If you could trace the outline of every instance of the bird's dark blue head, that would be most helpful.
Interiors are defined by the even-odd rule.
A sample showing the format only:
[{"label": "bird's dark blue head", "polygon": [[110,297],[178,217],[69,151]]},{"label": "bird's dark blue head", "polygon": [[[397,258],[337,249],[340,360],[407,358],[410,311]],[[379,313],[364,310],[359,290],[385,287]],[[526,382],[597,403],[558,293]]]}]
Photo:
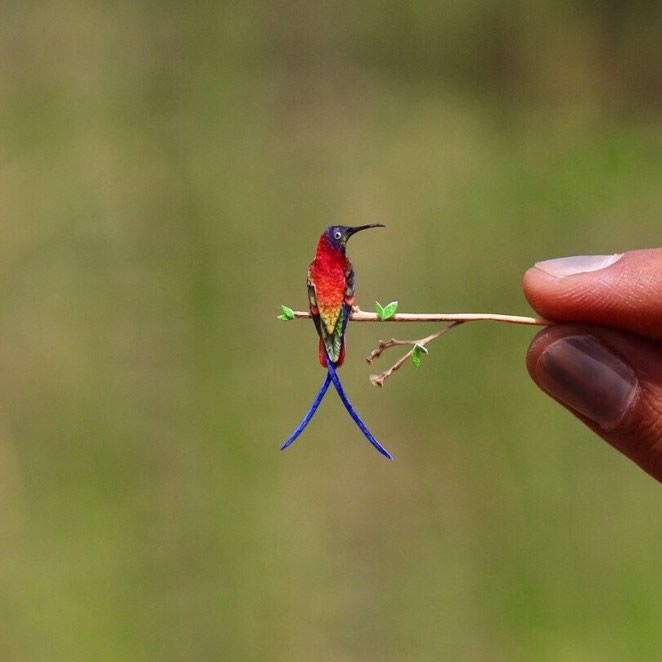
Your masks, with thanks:
[{"label": "bird's dark blue head", "polygon": [[344,253],[347,241],[354,234],[363,230],[378,227],[386,227],[381,224],[368,224],[370,225],[352,226],[333,225],[327,228],[324,233],[325,238],[332,248],[333,248]]}]

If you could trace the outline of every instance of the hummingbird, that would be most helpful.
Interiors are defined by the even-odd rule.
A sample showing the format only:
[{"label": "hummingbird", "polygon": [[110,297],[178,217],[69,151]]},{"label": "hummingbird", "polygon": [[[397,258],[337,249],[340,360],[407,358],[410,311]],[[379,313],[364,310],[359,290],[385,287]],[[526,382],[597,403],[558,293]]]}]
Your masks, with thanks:
[{"label": "hummingbird", "polygon": [[317,410],[332,382],[348,413],[372,445],[385,457],[392,461],[392,456],[374,437],[351,404],[344,390],[336,371],[343,364],[345,357],[345,333],[354,300],[355,282],[353,266],[346,256],[346,245],[349,238],[358,232],[368,229],[385,226],[381,224],[351,226],[331,225],[322,234],[319,239],[315,258],[309,267],[307,277],[308,296],[310,313],[319,337],[319,363],[328,370],[326,377],[310,408],[300,423],[280,449],[283,450],[290,446],[303,431]]}]

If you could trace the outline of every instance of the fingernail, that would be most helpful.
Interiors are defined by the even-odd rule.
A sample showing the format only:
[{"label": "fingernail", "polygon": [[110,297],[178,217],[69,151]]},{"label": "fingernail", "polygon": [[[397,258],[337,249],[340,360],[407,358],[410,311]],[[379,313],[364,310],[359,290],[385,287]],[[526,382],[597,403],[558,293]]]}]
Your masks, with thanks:
[{"label": "fingernail", "polygon": [[576,274],[596,271],[607,267],[613,264],[621,258],[623,253],[610,255],[598,255],[574,256],[551,259],[535,263],[536,268],[552,276],[559,278]]},{"label": "fingernail", "polygon": [[537,379],[543,389],[566,405],[589,418],[606,430],[613,429],[623,418],[635,396],[638,386],[637,379],[633,369],[589,335],[568,336],[554,342],[539,356],[535,370]]}]

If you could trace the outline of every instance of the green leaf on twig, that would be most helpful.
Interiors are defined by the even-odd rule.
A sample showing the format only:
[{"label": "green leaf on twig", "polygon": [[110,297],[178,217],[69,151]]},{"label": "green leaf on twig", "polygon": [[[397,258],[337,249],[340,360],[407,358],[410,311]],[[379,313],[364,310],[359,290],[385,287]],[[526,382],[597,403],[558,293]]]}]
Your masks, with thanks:
[{"label": "green leaf on twig", "polygon": [[420,344],[416,343],[413,352],[412,357],[412,361],[417,369],[421,364],[421,354],[423,353],[428,354],[428,349],[424,346]]},{"label": "green leaf on twig", "polygon": [[282,314],[277,316],[278,319],[284,321],[289,321],[295,319],[294,312],[292,309],[284,305],[281,305]]},{"label": "green leaf on twig", "polygon": [[381,321],[385,321],[394,315],[397,309],[398,305],[398,301],[393,301],[386,305],[387,306],[383,306],[378,302],[376,302],[376,312],[378,317]]}]

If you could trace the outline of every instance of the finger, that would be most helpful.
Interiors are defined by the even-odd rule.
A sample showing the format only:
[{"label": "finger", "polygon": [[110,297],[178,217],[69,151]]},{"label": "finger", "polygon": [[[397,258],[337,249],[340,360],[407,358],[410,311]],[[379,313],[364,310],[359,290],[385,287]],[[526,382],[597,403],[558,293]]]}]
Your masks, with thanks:
[{"label": "finger", "polygon": [[596,433],[658,480],[662,481],[662,348],[653,341],[626,333],[600,327],[568,324],[557,324],[543,331],[532,341],[527,357],[527,367],[534,381],[545,391],[574,414]]},{"label": "finger", "polygon": [[577,256],[540,262],[526,272],[524,279],[524,291],[532,307],[542,316],[552,320],[580,322],[612,326],[657,339],[662,339],[662,248],[631,251],[623,254],[603,256]]}]

